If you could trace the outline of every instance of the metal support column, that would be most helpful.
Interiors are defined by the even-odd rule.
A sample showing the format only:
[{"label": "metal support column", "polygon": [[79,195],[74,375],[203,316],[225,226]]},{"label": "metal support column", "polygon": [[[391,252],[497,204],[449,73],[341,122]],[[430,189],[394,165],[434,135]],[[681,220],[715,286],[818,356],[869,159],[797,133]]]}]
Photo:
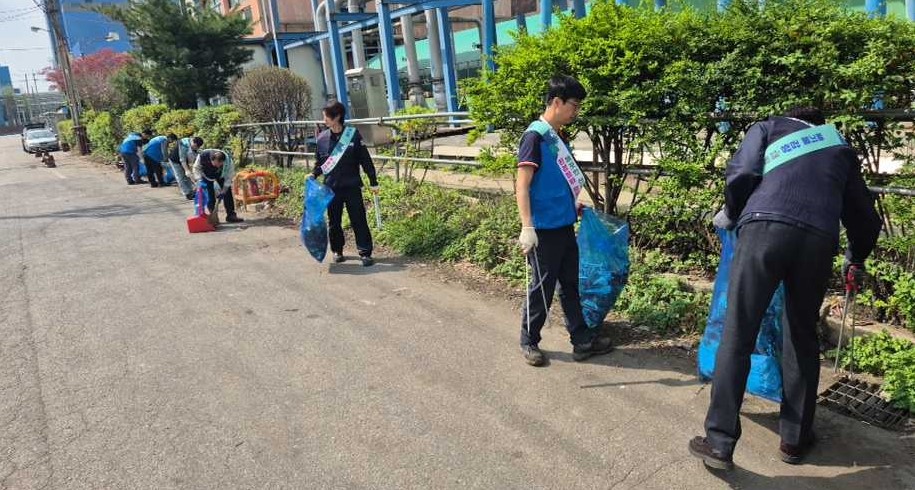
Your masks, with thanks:
[{"label": "metal support column", "polygon": [[398,72],[395,53],[394,32],[394,27],[391,16],[390,5],[382,0],[376,0],[376,9],[378,17],[378,24],[381,47],[382,62],[387,89],[387,94],[389,110],[392,115],[401,108],[401,99]]},{"label": "metal support column", "polygon": [[277,28],[279,24],[279,17],[277,0],[270,0],[270,20],[271,30],[273,37],[273,45],[276,53],[277,65],[281,68],[288,68],[288,64],[286,54],[278,39],[279,35]]},{"label": "metal support column", "polygon": [[349,106],[346,83],[345,68],[343,57],[343,47],[341,41],[339,23],[332,18],[328,24],[329,39],[331,51],[331,58],[334,75],[333,78],[336,91],[336,99],[347,108],[347,112],[349,112]]},{"label": "metal support column", "polygon": [[436,9],[439,31],[439,36],[442,54],[443,70],[447,110],[449,112],[458,112],[457,93],[457,84],[455,70],[455,58],[453,44],[452,30],[447,7]]},{"label": "metal support column", "polygon": [[887,10],[886,0],[865,0],[865,10],[869,18],[883,18],[886,16]]},{"label": "metal support column", "polygon": [[[516,22],[518,33],[522,34],[526,34],[527,32],[526,16],[523,14],[516,14]],[[908,0],[914,2],[915,0]]]},{"label": "metal support column", "polygon": [[581,18],[585,17],[586,13],[585,4],[584,0],[573,0],[573,4],[574,16],[577,18]]},{"label": "metal support column", "polygon": [[551,25],[552,15],[552,10],[553,4],[552,0],[540,0],[540,11],[541,21],[542,27],[544,31],[548,29]]},{"label": "metal support column", "polygon": [[563,12],[567,10],[568,9],[568,5],[567,0],[554,0],[556,6],[559,10]]},{"label": "metal support column", "polygon": [[496,67],[493,58],[493,47],[497,44],[495,15],[494,2],[483,0],[482,5],[483,11],[482,15],[483,27],[483,52],[485,59],[486,66],[489,71],[495,71]]}]

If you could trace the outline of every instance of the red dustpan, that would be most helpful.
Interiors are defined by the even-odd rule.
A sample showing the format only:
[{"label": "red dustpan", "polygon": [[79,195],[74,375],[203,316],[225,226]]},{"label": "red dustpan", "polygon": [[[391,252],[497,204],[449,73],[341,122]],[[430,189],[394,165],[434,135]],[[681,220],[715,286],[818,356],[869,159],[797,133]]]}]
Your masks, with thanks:
[{"label": "red dustpan", "polygon": [[206,193],[205,195],[202,185],[197,190],[195,198],[195,215],[188,217],[186,220],[189,233],[199,233],[215,231],[215,227],[211,223],[208,215],[206,212]]}]

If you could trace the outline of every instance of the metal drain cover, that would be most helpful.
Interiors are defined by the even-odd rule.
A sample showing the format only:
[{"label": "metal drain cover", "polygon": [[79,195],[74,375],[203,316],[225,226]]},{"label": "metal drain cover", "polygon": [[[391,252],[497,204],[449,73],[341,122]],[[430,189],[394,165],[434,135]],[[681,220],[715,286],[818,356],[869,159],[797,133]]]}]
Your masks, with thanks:
[{"label": "metal drain cover", "polygon": [[818,404],[853,418],[887,429],[900,431],[913,428],[910,420],[910,414],[907,410],[895,407],[891,403],[880,396],[881,386],[861,380],[843,376],[821,393],[818,398]]}]

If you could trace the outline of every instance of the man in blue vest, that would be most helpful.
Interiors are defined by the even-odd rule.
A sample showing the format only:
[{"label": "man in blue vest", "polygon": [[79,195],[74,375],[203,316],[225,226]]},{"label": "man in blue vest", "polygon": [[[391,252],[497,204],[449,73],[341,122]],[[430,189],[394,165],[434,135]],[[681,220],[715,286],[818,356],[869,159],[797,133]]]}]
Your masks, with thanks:
[{"label": "man in blue vest", "polygon": [[549,83],[545,110],[540,118],[529,126],[519,144],[516,196],[522,227],[519,242],[533,272],[522,314],[521,347],[523,357],[530,366],[542,366],[546,361],[546,356],[539,348],[542,327],[546,320],[557,282],[561,285],[559,295],[573,347],[573,360],[582,361],[594,355],[606,353],[613,349],[609,338],[596,335],[596,330],[589,329],[584,320],[579,295],[579,252],[573,227],[577,219],[577,197],[584,184],[584,177],[574,160],[566,143],[559,135],[562,127],[574,121],[587,94],[585,89],[576,79],[566,76],[554,76]]},{"label": "man in blue vest", "polygon": [[789,464],[800,464],[815,442],[813,427],[820,367],[817,323],[838,247],[840,222],[845,226],[848,242],[842,274],[855,292],[860,287],[864,272],[864,262],[876,244],[882,223],[863,178],[855,151],[846,143],[833,124],[825,124],[824,114],[817,108],[797,108],[780,117],[772,117],[751,127],[726,169],[725,209],[714,219],[717,226],[728,229],[738,228],[738,239],[729,277],[728,307],[711,390],[711,400],[705,424],[706,437],[696,437],[689,442],[689,451],[711,468],[729,470],[733,468],[733,450],[741,434],[740,411],[750,367],[750,357],[756,342],[762,318],[779,283],[785,283],[785,315],[782,358],[783,394],[780,416],[780,459]]},{"label": "man in blue vest", "polygon": [[139,167],[141,155],[141,148],[149,139],[151,135],[148,130],[141,133],[129,133],[125,138],[119,147],[119,151],[121,158],[124,163],[124,171],[126,180],[128,185],[134,185],[146,182],[140,179],[139,171]]},{"label": "man in blue vest", "polygon": [[173,134],[168,136],[157,136],[152,138],[143,148],[144,161],[147,167],[148,179],[151,187],[166,186],[163,175],[163,164],[167,162],[168,150],[168,145],[176,141],[177,137]]}]

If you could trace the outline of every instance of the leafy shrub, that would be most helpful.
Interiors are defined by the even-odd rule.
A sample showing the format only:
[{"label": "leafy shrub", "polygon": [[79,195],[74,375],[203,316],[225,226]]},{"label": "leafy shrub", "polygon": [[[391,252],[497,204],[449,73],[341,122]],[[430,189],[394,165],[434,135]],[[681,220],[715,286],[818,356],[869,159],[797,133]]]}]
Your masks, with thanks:
[{"label": "leafy shrub", "polygon": [[907,340],[892,337],[885,329],[878,334],[864,337],[855,337],[849,348],[843,350],[840,364],[846,369],[852,366],[853,359],[855,369],[879,376],[884,376],[883,390],[897,406],[915,412],[915,344]]},{"label": "leafy shrub", "polygon": [[633,324],[646,326],[660,333],[694,333],[702,330],[708,316],[711,294],[704,292],[696,292],[687,284],[678,278],[647,273],[640,268],[630,275],[628,284],[621,295],[616,306],[616,310],[625,313]]},{"label": "leafy shrub", "polygon": [[62,143],[67,143],[72,149],[75,145],[75,138],[73,134],[73,122],[70,118],[65,120],[62,120],[57,123],[57,133],[59,138]]},{"label": "leafy shrub", "polygon": [[95,113],[92,111],[87,111],[87,115],[91,113],[91,118],[87,117],[87,135],[91,144],[92,153],[107,157],[115,155],[122,140],[122,134],[120,126],[120,121],[116,116],[109,112],[103,112]]},{"label": "leafy shrub", "polygon": [[242,122],[242,114],[233,106],[229,104],[225,105],[204,107],[197,110],[195,116],[193,125],[197,128],[197,136],[200,136],[204,141],[204,147],[209,148],[225,148],[229,145],[231,136],[233,132],[232,126]]},{"label": "leafy shrub", "polygon": [[194,123],[196,111],[191,109],[181,109],[169,111],[163,114],[155,124],[155,129],[158,134],[165,135],[172,133],[181,138],[194,136],[197,132],[197,128]]},{"label": "leafy shrub", "polygon": [[149,105],[139,106],[129,110],[125,111],[121,118],[121,124],[125,132],[140,132],[149,129],[154,129],[160,118],[168,111],[168,107],[163,104],[151,104]]}]

